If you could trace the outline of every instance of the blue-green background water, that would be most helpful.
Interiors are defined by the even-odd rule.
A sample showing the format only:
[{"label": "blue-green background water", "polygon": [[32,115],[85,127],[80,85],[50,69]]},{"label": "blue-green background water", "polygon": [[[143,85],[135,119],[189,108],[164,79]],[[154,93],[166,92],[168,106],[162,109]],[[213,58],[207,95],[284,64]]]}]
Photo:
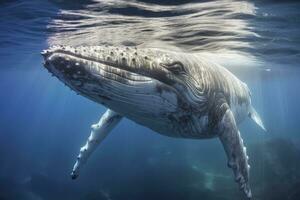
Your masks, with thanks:
[{"label": "blue-green background water", "polygon": [[234,181],[231,170],[226,167],[226,156],[218,139],[208,140],[197,140],[177,139],[165,137],[125,119],[117,126],[92,156],[77,181],[72,181],[69,176],[80,147],[85,143],[90,131],[90,125],[98,120],[105,108],[77,95],[48,73],[42,66],[42,58],[39,53],[43,49],[55,44],[80,45],[98,45],[96,44],[155,46],[194,53],[205,53],[217,62],[221,63],[247,83],[253,94],[253,104],[261,115],[268,130],[266,134],[248,119],[241,125],[240,129],[249,153],[251,169],[251,183],[254,199],[300,199],[300,126],[299,122],[300,76],[300,4],[296,1],[164,1],[152,0],[128,1],[117,0],[108,1],[21,0],[11,1],[0,1],[0,174],[0,200],[44,200],[61,199],[100,200],[207,199],[244,199]]}]

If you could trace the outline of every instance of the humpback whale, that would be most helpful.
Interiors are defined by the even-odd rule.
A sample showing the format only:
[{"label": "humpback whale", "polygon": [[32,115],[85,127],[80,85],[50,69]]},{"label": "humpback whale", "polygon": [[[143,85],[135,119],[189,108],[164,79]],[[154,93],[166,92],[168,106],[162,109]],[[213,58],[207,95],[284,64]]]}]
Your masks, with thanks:
[{"label": "humpback whale", "polygon": [[81,148],[71,174],[72,179],[78,178],[81,168],[98,145],[120,121],[124,117],[153,130],[158,133],[171,137],[200,139],[219,138],[223,146],[228,159],[228,165],[233,171],[234,177],[240,188],[248,198],[252,197],[249,181],[249,166],[246,148],[237,126],[241,122],[247,117],[253,119],[261,128],[265,130],[262,120],[251,104],[251,92],[245,83],[241,81],[225,68],[207,59],[195,54],[176,52],[155,48],[150,48],[99,46],[80,46],[76,47],[66,46],[53,46],[42,52],[44,59],[44,65],[46,69],[73,90],[83,96],[108,108],[99,121],[91,126],[91,132],[85,145]]}]

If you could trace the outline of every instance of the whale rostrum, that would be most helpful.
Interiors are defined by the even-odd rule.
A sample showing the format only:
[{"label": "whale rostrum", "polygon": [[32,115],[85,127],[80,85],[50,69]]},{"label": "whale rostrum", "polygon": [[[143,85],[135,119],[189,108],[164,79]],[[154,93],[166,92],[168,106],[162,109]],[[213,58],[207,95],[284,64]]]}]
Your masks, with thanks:
[{"label": "whale rostrum", "polygon": [[97,124],[92,125],[90,135],[86,143],[81,149],[71,175],[74,180],[78,176],[81,167],[99,144],[118,123],[123,116],[158,133],[172,137],[201,139],[212,138],[219,138],[228,158],[228,165],[233,171],[237,183],[248,198],[252,196],[249,184],[249,166],[247,153],[237,125],[244,120],[247,116],[254,120],[259,126],[265,130],[262,120],[251,105],[251,92],[245,83],[241,81],[225,68],[196,54],[177,52],[155,48],[150,48],[99,46],[81,46],[77,47],[65,46],[54,46],[42,52],[45,61],[44,66],[51,73],[77,93],[108,108]]}]

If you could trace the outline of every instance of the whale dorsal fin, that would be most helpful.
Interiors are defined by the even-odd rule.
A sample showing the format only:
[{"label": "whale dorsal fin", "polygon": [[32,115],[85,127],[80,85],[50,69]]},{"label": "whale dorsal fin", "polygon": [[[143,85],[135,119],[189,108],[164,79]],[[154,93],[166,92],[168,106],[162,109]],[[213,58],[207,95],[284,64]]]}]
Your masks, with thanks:
[{"label": "whale dorsal fin", "polygon": [[251,106],[250,111],[248,115],[253,121],[265,131],[267,131],[263,123],[261,118],[254,108]]}]

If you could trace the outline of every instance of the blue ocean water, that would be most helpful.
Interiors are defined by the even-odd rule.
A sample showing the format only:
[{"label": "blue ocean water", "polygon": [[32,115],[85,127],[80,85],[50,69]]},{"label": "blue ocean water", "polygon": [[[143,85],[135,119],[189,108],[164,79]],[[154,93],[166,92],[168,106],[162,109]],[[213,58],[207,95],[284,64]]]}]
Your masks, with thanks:
[{"label": "blue ocean water", "polygon": [[239,127],[249,152],[251,171],[250,181],[254,198],[260,200],[286,199],[293,200],[300,199],[300,138],[299,133],[300,65],[300,4],[296,1],[220,1],[172,1],[144,0],[136,1],[114,0],[92,1],[42,0],[6,0],[0,2],[0,161],[0,200],[45,200],[60,199],[101,200],[206,199],[244,199],[233,179],[232,172],[226,166],[226,156],[218,139],[208,140],[192,140],[168,138],[125,119],[119,124],[98,148],[85,166],[78,180],[70,180],[70,173],[80,148],[85,143],[90,131],[90,125],[98,121],[105,108],[73,92],[52,76],[42,66],[41,50],[56,44],[75,45],[126,45],[153,46],[194,53],[205,54],[226,67],[248,84],[252,92],[254,106],[261,115],[268,130],[265,134],[252,121],[247,120]]}]

